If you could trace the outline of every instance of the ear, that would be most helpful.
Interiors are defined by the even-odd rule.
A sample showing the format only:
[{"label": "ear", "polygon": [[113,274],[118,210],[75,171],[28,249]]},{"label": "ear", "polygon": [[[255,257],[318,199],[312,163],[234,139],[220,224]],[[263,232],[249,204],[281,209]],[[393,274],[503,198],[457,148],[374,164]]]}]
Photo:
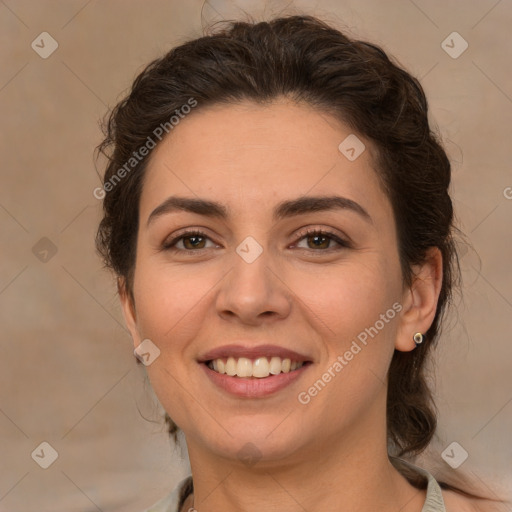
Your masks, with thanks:
[{"label": "ear", "polygon": [[135,305],[131,296],[127,289],[125,277],[119,277],[117,281],[119,295],[124,319],[132,337],[133,343],[135,348],[142,342],[141,337],[137,326]]},{"label": "ear", "polygon": [[442,252],[436,247],[432,247],[427,252],[425,263],[413,267],[413,282],[404,292],[402,299],[402,309],[400,322],[395,343],[395,348],[400,351],[411,351],[416,347],[413,337],[416,332],[426,333],[432,324],[435,316],[439,295],[441,290],[443,274]]}]

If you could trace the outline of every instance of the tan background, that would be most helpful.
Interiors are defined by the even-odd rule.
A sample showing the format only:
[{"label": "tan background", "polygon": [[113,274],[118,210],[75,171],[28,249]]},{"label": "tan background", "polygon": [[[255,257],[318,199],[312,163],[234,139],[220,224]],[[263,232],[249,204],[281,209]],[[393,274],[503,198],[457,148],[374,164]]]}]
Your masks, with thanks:
[{"label": "tan background", "polygon": [[[99,183],[91,153],[102,137],[97,123],[148,61],[186,39],[201,35],[202,23],[239,14],[233,2],[174,1],[52,1],[0,0],[0,110],[1,114],[0,273],[1,354],[0,371],[0,512],[141,511],[165,494],[187,473],[187,462],[171,447],[155,400],[132,353],[131,341],[124,326],[111,275],[103,271],[92,241],[100,216],[100,203],[91,193]],[[511,333],[512,297],[511,248],[512,188],[511,160],[512,91],[511,52],[512,2],[495,0],[337,1],[295,2],[283,13],[309,12],[383,46],[423,82],[432,110],[432,120],[438,124],[454,164],[453,194],[458,218],[474,249],[462,247],[465,299],[450,318],[438,352],[437,388],[440,424],[437,438],[422,463],[437,475],[471,474],[492,491],[512,495],[512,344]],[[450,442],[457,441],[470,455],[456,471],[450,468],[440,456]],[[239,0],[238,4],[260,18],[274,14],[291,2],[251,2]],[[59,456],[48,469],[42,469],[30,456],[43,440],[51,444]],[[454,60],[440,45],[455,30],[470,44],[464,53]],[[58,42],[58,49],[45,60],[30,45],[45,30]]]}]

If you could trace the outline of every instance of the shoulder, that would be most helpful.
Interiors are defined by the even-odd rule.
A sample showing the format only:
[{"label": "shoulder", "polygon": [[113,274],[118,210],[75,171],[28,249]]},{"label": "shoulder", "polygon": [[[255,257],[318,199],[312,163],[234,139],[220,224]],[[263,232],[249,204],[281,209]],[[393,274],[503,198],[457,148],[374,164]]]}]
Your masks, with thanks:
[{"label": "shoulder", "polygon": [[435,466],[432,472],[418,466],[409,461],[397,458],[391,458],[392,463],[399,467],[411,484],[417,486],[410,472],[422,475],[428,482],[426,510],[443,510],[443,512],[512,512],[512,503],[509,492],[499,491],[492,491],[490,486],[485,484],[482,480],[467,474],[447,474],[444,467]]},{"label": "shoulder", "polygon": [[476,505],[473,499],[463,495],[455,491],[449,490],[442,490],[442,494],[446,509],[446,512],[476,512]]},{"label": "shoulder", "polygon": [[510,510],[509,505],[505,503],[481,498],[470,497],[455,491],[446,489],[442,489],[442,494],[445,505],[446,512],[509,512]]}]

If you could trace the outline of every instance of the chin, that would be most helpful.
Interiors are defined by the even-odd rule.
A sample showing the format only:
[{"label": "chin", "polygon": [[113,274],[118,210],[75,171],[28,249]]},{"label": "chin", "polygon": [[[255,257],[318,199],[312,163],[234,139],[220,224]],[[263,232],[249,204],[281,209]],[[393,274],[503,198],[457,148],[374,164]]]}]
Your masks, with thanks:
[{"label": "chin", "polygon": [[217,425],[205,431],[203,423],[200,433],[196,431],[195,436],[199,435],[202,439],[202,443],[217,456],[240,461],[248,466],[254,466],[258,463],[260,467],[265,462],[271,463],[288,459],[294,459],[298,451],[306,444],[305,425],[301,424],[301,428],[295,428],[286,417],[286,413],[281,415],[274,414],[263,417],[253,416],[237,417],[222,423],[225,430]]}]

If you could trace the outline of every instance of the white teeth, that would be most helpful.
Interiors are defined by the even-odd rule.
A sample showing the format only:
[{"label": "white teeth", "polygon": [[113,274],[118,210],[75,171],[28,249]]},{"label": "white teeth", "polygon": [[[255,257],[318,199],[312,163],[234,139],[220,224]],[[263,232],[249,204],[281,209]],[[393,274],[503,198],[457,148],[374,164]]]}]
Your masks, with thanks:
[{"label": "white teeth", "polygon": [[225,371],[227,375],[231,376],[235,376],[237,372],[237,365],[235,360],[233,357],[229,357],[227,360],[225,367]]},{"label": "white teeth", "polygon": [[250,359],[242,357],[238,359],[237,366],[237,376],[242,377],[248,377],[252,376],[252,363]]},{"label": "white teeth", "polygon": [[281,359],[278,357],[272,357],[270,361],[270,373],[274,375],[281,373],[281,367],[282,367],[281,363]]},{"label": "white teeth", "polygon": [[269,371],[269,363],[267,358],[263,357],[255,360],[253,364],[252,372],[252,376],[260,378],[268,377],[270,372]]},{"label": "white teeth", "polygon": [[282,359],[279,357],[275,356],[269,359],[265,357],[261,357],[254,360],[243,357],[237,359],[230,357],[225,361],[222,359],[215,359],[208,364],[209,367],[218,373],[231,376],[263,378],[269,377],[269,375],[277,375],[281,373],[288,373],[302,367],[304,363],[295,361],[292,362],[289,358]]}]

